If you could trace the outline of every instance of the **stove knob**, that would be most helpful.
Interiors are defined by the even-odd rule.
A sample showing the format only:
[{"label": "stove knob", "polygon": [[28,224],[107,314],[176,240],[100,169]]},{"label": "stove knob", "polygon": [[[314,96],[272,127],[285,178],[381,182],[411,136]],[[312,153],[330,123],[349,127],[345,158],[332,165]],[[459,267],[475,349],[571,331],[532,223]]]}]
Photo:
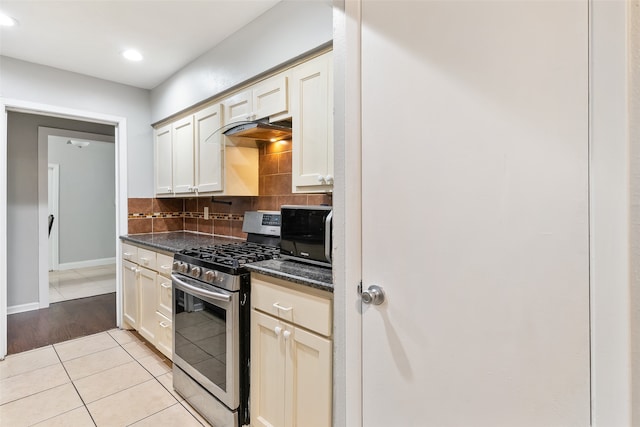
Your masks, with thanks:
[{"label": "stove knob", "polygon": [[191,276],[195,278],[197,278],[199,277],[201,272],[201,268],[196,266],[191,269]]},{"label": "stove knob", "polygon": [[215,271],[209,270],[207,271],[206,271],[204,276],[206,281],[209,282],[213,282],[215,279],[217,275]]},{"label": "stove knob", "polygon": [[180,262],[178,261],[174,261],[173,264],[173,271],[177,271],[179,270]]},{"label": "stove knob", "polygon": [[187,273],[189,269],[189,265],[185,263],[180,263],[179,267],[179,271],[182,273]]}]

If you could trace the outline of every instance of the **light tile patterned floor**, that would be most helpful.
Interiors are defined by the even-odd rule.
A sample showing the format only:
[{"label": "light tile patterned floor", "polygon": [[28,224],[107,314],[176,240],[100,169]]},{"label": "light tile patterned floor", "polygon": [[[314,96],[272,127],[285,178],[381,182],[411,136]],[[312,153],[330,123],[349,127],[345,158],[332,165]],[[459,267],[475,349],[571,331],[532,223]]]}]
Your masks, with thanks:
[{"label": "light tile patterned floor", "polygon": [[69,270],[53,271],[49,272],[49,293],[50,303],[82,298],[109,293],[115,292],[116,288],[116,264],[109,265]]},{"label": "light tile patterned floor", "polygon": [[0,425],[16,427],[23,426],[71,426],[75,427],[94,426],[101,427],[136,426],[171,426],[190,427],[209,426],[172,388],[172,375],[169,363],[148,347],[146,343],[127,331],[114,329],[109,331],[9,356],[4,361],[0,361]]}]

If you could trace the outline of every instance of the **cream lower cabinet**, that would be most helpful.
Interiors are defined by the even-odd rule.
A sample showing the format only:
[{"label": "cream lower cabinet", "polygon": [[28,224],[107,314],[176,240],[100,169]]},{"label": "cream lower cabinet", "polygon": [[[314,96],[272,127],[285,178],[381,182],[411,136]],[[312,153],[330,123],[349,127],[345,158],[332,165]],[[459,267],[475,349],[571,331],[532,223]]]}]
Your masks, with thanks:
[{"label": "cream lower cabinet", "polygon": [[[167,261],[168,271],[163,267],[166,265],[159,262],[159,273],[157,277],[157,291],[155,308],[156,338],[155,345],[162,353],[170,359],[172,359],[172,344],[173,340],[172,325],[172,312],[173,308],[172,287],[170,275],[172,259],[168,257]],[[160,257],[165,255],[158,254],[158,261]]]},{"label": "cream lower cabinet", "polygon": [[332,302],[330,293],[310,289],[310,293],[300,290],[298,285],[256,274],[252,279],[251,349],[251,424],[255,427],[331,427],[332,415],[332,349],[331,328]]},{"label": "cream lower cabinet", "polygon": [[[157,287],[157,272],[141,267],[138,274],[139,308],[139,320],[137,329],[140,334],[150,342],[155,344],[156,336],[156,304],[155,306]],[[150,300],[154,304],[149,304]]]},{"label": "cream lower cabinet", "polygon": [[123,243],[123,318],[125,326],[137,330],[142,336],[170,359],[172,358],[172,323],[171,319],[172,303],[172,292],[170,275],[172,266],[172,256]]},{"label": "cream lower cabinet", "polygon": [[130,261],[123,260],[122,267],[123,289],[123,319],[131,328],[138,329],[138,265]]}]

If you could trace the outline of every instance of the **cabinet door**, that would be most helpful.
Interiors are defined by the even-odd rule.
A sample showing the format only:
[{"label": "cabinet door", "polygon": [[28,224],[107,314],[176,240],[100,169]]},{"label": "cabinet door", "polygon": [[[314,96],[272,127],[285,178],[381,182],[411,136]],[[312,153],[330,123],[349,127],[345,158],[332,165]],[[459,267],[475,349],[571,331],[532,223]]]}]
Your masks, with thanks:
[{"label": "cabinet door", "polygon": [[292,176],[294,192],[324,192],[332,190],[333,178],[333,115],[332,60],[331,51],[294,68],[292,74],[292,98],[291,102],[293,143],[292,150]]},{"label": "cabinet door", "polygon": [[172,284],[171,279],[162,275],[158,275],[157,278],[158,285],[157,292],[157,299],[156,310],[160,313],[168,318],[172,318]]},{"label": "cabinet door", "polygon": [[139,317],[138,330],[141,335],[151,343],[155,344],[156,318],[156,296],[157,276],[157,272],[144,268],[140,268],[140,273],[138,277],[139,285]]},{"label": "cabinet door", "polygon": [[330,427],[332,420],[332,342],[328,339],[296,327],[292,327],[287,325],[282,333],[286,343],[287,349],[285,397],[285,412],[288,416],[284,426],[291,427],[297,426],[314,427]]},{"label": "cabinet door", "polygon": [[138,297],[137,280],[138,270],[137,265],[129,261],[123,260],[122,265],[123,289],[123,316],[125,321],[134,329],[138,329]]},{"label": "cabinet door", "polygon": [[155,132],[155,191],[157,195],[167,195],[172,194],[173,189],[172,160],[172,125],[167,125],[159,128]]},{"label": "cabinet door", "polygon": [[195,182],[196,188],[198,192],[215,192],[223,190],[223,161],[224,151],[223,136],[221,130],[222,122],[221,118],[222,108],[221,104],[216,104],[202,110],[195,114],[195,136],[197,151],[196,155]]},{"label": "cabinet door", "polygon": [[174,123],[172,132],[173,150],[173,184],[175,193],[189,193],[193,191],[194,181],[194,135],[193,116],[189,116]]},{"label": "cabinet door", "polygon": [[237,122],[241,122],[254,119],[255,117],[252,111],[252,94],[250,89],[237,94],[223,101],[224,109],[224,124],[226,125]]},{"label": "cabinet door", "polygon": [[250,393],[251,413],[251,424],[255,427],[279,427],[285,425],[284,401],[285,371],[285,349],[284,342],[281,338],[283,327],[281,322],[270,316],[252,309],[251,314],[252,327],[251,332],[251,389]]},{"label": "cabinet door", "polygon": [[172,361],[172,347],[173,343],[172,328],[172,321],[168,318],[159,313],[156,313],[156,347],[167,357]]},{"label": "cabinet door", "polygon": [[275,76],[257,84],[253,87],[252,94],[253,112],[256,120],[257,119],[273,116],[288,112],[288,81],[286,76],[283,74]]}]

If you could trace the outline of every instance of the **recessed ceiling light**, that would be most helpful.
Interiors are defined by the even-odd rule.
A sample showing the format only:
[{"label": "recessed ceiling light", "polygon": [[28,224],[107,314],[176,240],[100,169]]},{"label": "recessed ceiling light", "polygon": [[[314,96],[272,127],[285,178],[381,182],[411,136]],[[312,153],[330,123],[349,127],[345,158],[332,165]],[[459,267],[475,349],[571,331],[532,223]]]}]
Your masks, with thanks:
[{"label": "recessed ceiling light", "polygon": [[5,26],[9,27],[17,25],[17,20],[1,12],[0,13],[0,26]]},{"label": "recessed ceiling light", "polygon": [[141,53],[134,49],[129,49],[122,52],[122,56],[127,59],[131,61],[140,61],[144,58],[143,57]]}]

